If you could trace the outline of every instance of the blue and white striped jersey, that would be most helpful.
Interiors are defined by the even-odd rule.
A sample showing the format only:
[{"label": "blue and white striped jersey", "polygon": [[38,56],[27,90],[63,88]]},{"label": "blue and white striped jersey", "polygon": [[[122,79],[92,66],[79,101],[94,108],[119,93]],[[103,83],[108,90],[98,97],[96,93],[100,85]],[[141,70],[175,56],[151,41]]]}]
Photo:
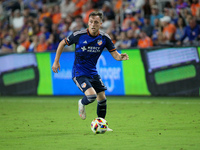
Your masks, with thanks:
[{"label": "blue and white striped jersey", "polygon": [[97,61],[101,54],[104,48],[107,48],[109,52],[112,52],[116,50],[116,49],[108,34],[105,33],[101,31],[98,32],[100,33],[96,36],[91,36],[88,29],[84,29],[86,30],[77,31],[70,35],[69,37],[65,38],[65,43],[68,45],[75,44],[75,57],[72,74],[72,77],[85,76],[91,77],[98,74],[96,68]]}]

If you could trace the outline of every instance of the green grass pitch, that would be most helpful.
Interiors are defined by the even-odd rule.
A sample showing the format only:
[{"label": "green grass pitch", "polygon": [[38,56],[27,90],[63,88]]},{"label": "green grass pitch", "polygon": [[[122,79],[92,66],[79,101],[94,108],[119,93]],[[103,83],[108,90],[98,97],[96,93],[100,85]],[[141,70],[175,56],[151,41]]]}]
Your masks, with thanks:
[{"label": "green grass pitch", "polygon": [[96,117],[96,102],[86,107],[87,116],[86,120],[81,120],[78,115],[77,101],[82,97],[80,96],[68,97],[0,97],[0,150],[90,150],[94,149],[117,150],[200,150],[200,98],[182,97],[107,97],[108,101],[108,109],[106,119],[110,128],[114,129],[114,132],[107,132],[104,134],[96,135],[91,131],[90,126],[91,121]]}]

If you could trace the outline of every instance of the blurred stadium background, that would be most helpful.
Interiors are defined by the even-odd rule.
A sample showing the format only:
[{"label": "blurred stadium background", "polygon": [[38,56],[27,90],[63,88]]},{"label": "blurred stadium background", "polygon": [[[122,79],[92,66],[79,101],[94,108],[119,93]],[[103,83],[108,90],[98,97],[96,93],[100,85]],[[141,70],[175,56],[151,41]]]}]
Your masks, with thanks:
[{"label": "blurred stadium background", "polygon": [[114,62],[107,51],[105,50],[99,60],[97,67],[100,74],[108,89],[106,95],[113,95],[190,95],[199,96],[199,76],[199,57],[200,53],[199,44],[199,31],[200,2],[196,0],[190,1],[178,0],[174,1],[156,0],[129,0],[125,1],[119,0],[106,1],[92,0],[16,0],[1,0],[0,11],[0,86],[2,95],[20,95],[24,94],[41,95],[80,95],[81,93],[74,85],[71,79],[71,71],[74,55],[74,45],[65,47],[61,60],[62,68],[59,74],[54,74],[51,70],[52,63],[54,59],[56,49],[60,41],[74,31],[87,28],[88,15],[91,11],[98,10],[104,12],[104,18],[101,31],[102,30],[109,34],[119,52],[127,52],[130,56],[130,60],[125,62]]}]

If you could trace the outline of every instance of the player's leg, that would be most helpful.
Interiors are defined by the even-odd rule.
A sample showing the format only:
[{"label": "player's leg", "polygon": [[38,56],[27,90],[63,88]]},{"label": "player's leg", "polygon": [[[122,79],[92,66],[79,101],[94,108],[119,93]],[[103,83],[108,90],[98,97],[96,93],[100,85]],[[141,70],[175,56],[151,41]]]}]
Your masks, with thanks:
[{"label": "player's leg", "polygon": [[[93,87],[97,93],[97,102],[98,100],[97,107],[97,116],[103,118],[105,118],[107,109],[107,100],[105,94],[105,90],[107,90],[107,89],[103,83],[99,75],[96,75],[91,83]],[[107,131],[113,131],[112,129],[108,128],[107,127]]]},{"label": "player's leg", "polygon": [[97,95],[97,103],[98,101],[97,106],[97,116],[103,118],[105,118],[107,109],[107,102],[106,104],[107,100],[105,95],[105,91],[101,91],[103,92],[99,92]]},{"label": "player's leg", "polygon": [[79,88],[85,95],[83,98],[78,101],[78,105],[79,115],[81,118],[81,119],[85,119],[86,117],[85,105],[87,105],[95,101],[95,100],[97,96],[97,95],[89,80],[89,78],[84,76],[80,76],[82,77],[77,77],[73,78],[73,80],[75,83]]},{"label": "player's leg", "polygon": [[97,93],[97,102],[98,100],[97,109],[97,116],[103,118],[105,118],[106,114],[106,111],[107,107],[106,103],[107,99],[106,101],[105,90],[107,89],[103,83],[100,76],[99,75],[95,75],[92,80],[91,83],[93,87]]},{"label": "player's leg", "polygon": [[86,114],[85,105],[87,105],[95,101],[95,100],[97,96],[95,91],[92,87],[88,89],[85,91],[85,96],[81,99],[78,101],[78,109],[79,115],[83,120],[86,119]]},{"label": "player's leg", "polygon": [[[107,106],[107,102],[106,104],[107,100],[105,94],[105,93],[103,90],[101,93],[100,91],[97,95],[97,102],[98,100],[97,109],[97,113],[98,117],[100,117],[105,118],[106,114]],[[108,131],[114,131],[112,129],[108,127],[107,130]]]},{"label": "player's leg", "polygon": [[88,88],[84,93],[85,95],[82,100],[83,101],[81,101],[83,105],[87,105],[95,101],[97,97],[96,91],[95,91],[93,87]]}]

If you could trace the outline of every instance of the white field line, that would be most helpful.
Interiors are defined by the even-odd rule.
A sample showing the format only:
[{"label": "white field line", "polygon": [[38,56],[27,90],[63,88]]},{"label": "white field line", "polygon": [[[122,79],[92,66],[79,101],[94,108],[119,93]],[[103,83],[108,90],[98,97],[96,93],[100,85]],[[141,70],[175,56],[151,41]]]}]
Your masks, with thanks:
[{"label": "white field line", "polygon": [[[108,103],[115,104],[148,104],[146,105],[151,104],[161,104],[170,105],[174,104],[189,105],[200,105],[200,100],[196,101],[195,99],[195,103],[192,99],[191,102],[189,99],[186,103],[185,99],[184,101],[178,100],[179,101],[175,100],[176,101],[170,100],[171,101],[167,100],[155,100],[157,101],[153,100],[124,100],[126,101],[120,100],[110,100],[110,102],[108,98]],[[38,99],[34,100],[32,99],[28,100],[30,99],[24,100],[17,100],[11,99],[13,100],[0,100],[0,103],[76,103],[79,101],[73,100],[67,100],[69,99],[63,100],[51,100],[53,99],[47,100],[36,100]]]}]

